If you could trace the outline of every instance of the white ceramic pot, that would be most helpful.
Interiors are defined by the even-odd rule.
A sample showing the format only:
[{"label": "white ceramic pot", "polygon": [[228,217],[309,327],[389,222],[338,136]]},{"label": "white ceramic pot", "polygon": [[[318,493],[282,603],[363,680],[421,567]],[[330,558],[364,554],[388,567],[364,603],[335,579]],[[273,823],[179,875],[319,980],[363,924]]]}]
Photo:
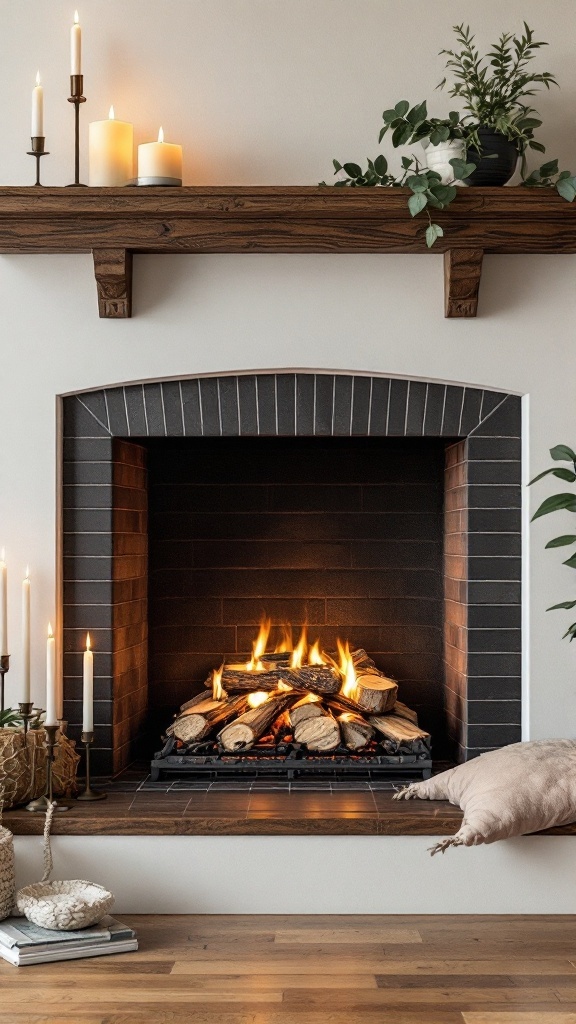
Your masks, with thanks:
[{"label": "white ceramic pot", "polygon": [[441,175],[443,185],[451,183],[462,186],[466,183],[458,180],[453,181],[454,175],[453,169],[449,162],[452,159],[465,159],[466,154],[464,140],[454,140],[447,142],[434,145],[430,144],[426,149],[426,160],[428,169],[432,170]]}]

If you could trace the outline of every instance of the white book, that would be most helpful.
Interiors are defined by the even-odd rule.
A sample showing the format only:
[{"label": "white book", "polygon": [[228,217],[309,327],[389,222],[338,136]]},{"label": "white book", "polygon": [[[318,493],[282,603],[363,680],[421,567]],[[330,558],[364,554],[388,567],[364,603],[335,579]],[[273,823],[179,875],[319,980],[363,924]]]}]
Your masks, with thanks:
[{"label": "white book", "polygon": [[130,939],[121,939],[114,942],[105,941],[100,944],[80,946],[75,945],[70,946],[64,945],[58,948],[53,946],[40,952],[32,948],[22,951],[15,946],[11,948],[0,946],[0,956],[15,966],[22,966],[48,963],[134,951],[138,950],[138,943],[136,938]]}]

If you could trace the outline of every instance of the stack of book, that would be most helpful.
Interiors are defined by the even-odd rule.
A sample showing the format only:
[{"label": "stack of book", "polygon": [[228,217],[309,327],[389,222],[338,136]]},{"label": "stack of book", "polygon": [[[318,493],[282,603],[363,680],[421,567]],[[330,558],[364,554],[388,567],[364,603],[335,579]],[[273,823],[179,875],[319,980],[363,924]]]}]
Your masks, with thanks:
[{"label": "stack of book", "polygon": [[19,966],[98,956],[136,950],[138,946],[136,934],[132,929],[111,917],[107,916],[97,925],[77,931],[60,931],[45,929],[30,922],[25,917],[10,917],[0,922],[0,956],[14,965]]}]

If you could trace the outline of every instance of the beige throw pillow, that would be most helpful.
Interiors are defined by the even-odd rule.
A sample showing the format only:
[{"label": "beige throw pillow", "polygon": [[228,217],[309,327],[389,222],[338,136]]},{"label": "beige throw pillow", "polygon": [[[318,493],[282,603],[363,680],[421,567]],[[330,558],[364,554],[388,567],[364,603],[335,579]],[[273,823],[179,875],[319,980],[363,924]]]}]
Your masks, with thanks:
[{"label": "beige throw pillow", "polygon": [[465,819],[456,835],[437,844],[431,849],[431,853],[443,852],[450,846],[490,843],[576,821],[576,741],[559,739],[514,744],[489,752],[431,778],[411,785],[395,795],[394,799],[412,799],[447,800],[463,809]]}]

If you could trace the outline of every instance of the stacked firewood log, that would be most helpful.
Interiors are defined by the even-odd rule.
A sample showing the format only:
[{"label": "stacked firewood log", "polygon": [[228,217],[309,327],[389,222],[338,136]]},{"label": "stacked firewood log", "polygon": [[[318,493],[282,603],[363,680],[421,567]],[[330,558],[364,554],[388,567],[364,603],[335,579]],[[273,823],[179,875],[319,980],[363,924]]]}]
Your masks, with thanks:
[{"label": "stacked firewood log", "polygon": [[260,671],[249,671],[242,665],[225,666],[218,678],[217,695],[211,677],[205,682],[206,689],[184,704],[167,732],[181,747],[193,752],[199,745],[212,739],[223,754],[240,753],[268,740],[272,748],[279,742],[292,743],[313,753],[328,753],[341,748],[360,752],[377,742],[382,752],[392,754],[425,754],[430,752],[430,735],[418,727],[417,714],[397,699],[398,687],[396,682],[378,670],[364,650],[352,652],[355,674],[354,687],[344,694],[342,676],[336,665],[307,665],[291,669],[289,655],[264,657]]}]

